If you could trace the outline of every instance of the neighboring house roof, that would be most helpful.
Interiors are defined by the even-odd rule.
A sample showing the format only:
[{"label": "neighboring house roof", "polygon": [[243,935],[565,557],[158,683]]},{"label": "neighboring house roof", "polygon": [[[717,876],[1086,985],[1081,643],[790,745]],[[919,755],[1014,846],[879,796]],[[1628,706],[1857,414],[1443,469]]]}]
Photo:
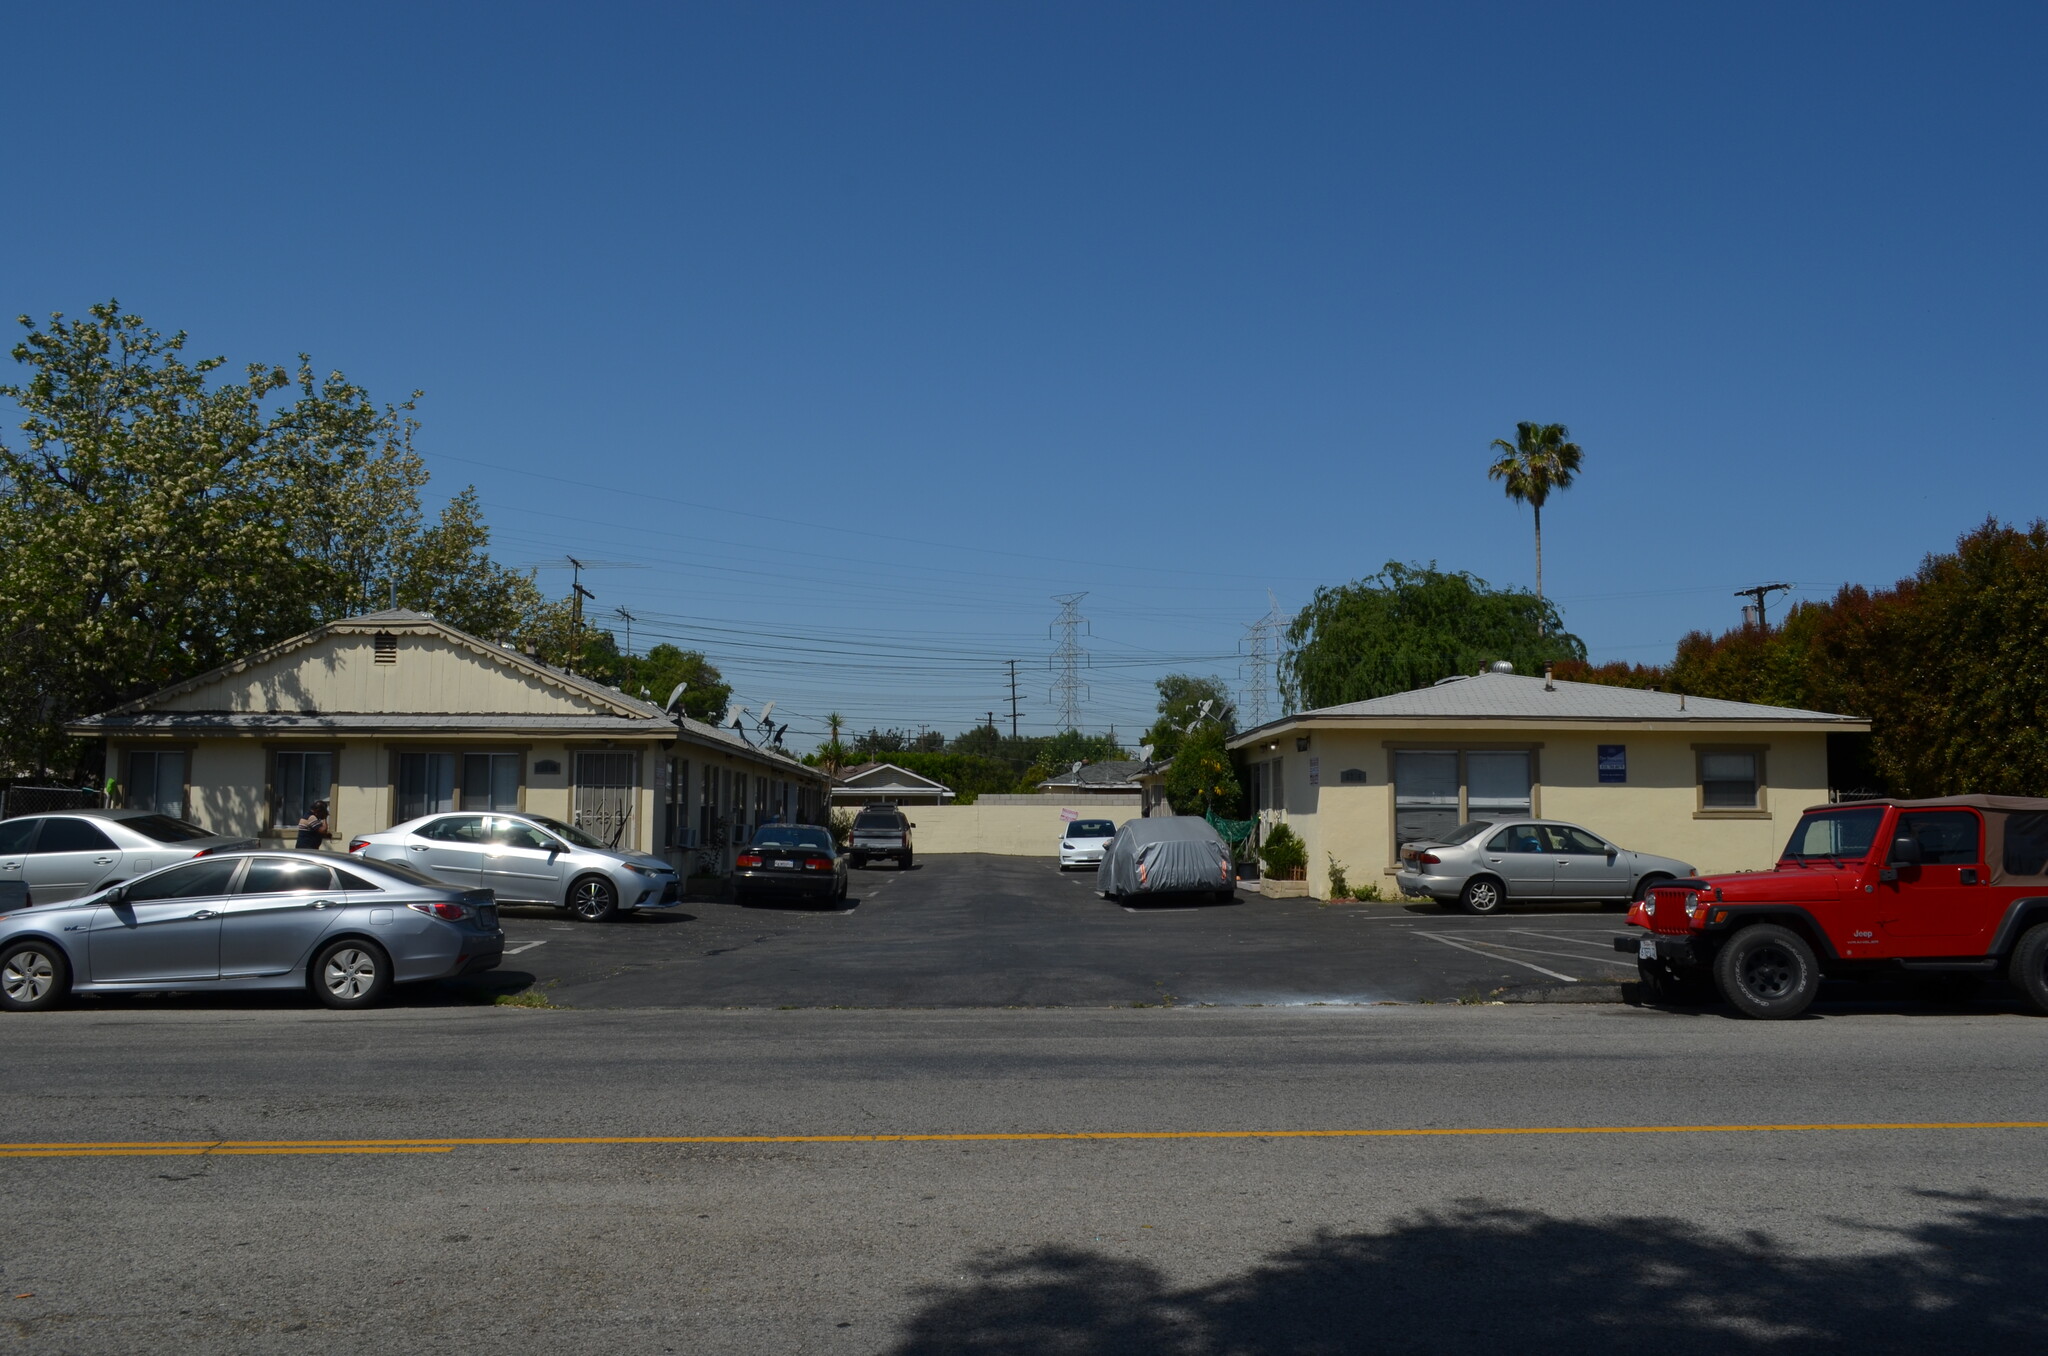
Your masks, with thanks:
[{"label": "neighboring house roof", "polygon": [[836,789],[872,793],[896,791],[949,796],[955,794],[953,790],[940,782],[894,764],[882,762],[869,762],[841,770],[835,779]]},{"label": "neighboring house roof", "polygon": [[[67,724],[68,733],[89,737],[126,733],[443,733],[530,733],[673,739],[682,736],[783,767],[793,776],[824,781],[824,773],[806,766],[785,751],[755,745],[733,730],[665,712],[662,708],[591,679],[551,666],[506,644],[484,640],[421,612],[389,609],[333,621],[232,662],[98,714]],[[217,684],[223,688],[309,648],[339,637],[375,637],[386,635],[437,640],[521,682],[538,684],[559,696],[564,711],[458,712],[283,710],[274,698],[263,709],[197,707],[188,699]]]},{"label": "neighboring house roof", "polygon": [[1104,760],[1099,762],[1084,764],[1077,770],[1041,781],[1038,785],[1043,788],[1064,789],[1131,789],[1139,785],[1135,778],[1149,766],[1145,762],[1136,760]]},{"label": "neighboring house roof", "polygon": [[1525,723],[1704,725],[1722,724],[1867,730],[1869,721],[1856,716],[1512,674],[1489,672],[1447,679],[1426,688],[1298,713],[1260,726],[1230,740],[1231,747],[1242,747],[1284,730],[1307,725],[1394,724]]}]

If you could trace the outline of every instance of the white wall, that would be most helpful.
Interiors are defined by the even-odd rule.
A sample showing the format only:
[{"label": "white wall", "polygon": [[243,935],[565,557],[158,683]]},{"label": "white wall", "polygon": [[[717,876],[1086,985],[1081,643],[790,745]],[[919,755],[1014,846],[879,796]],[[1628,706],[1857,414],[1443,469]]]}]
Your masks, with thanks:
[{"label": "white wall", "polygon": [[981,853],[1055,858],[1065,822],[1060,811],[1070,808],[1081,818],[1106,818],[1121,823],[1141,814],[1138,798],[1100,796],[1062,802],[1049,797],[1037,805],[985,804],[905,807],[905,814],[916,827],[912,835],[914,851],[919,855]]}]

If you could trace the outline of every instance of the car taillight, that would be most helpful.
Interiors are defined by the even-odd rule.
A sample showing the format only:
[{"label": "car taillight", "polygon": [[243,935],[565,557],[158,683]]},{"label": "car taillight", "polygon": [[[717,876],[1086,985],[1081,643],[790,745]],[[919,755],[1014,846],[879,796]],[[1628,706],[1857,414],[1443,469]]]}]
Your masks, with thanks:
[{"label": "car taillight", "polygon": [[739,868],[758,868],[762,866],[763,860],[760,856],[748,854],[737,857],[735,865]]},{"label": "car taillight", "polygon": [[833,870],[834,862],[830,859],[813,857],[805,861],[805,870]]},{"label": "car taillight", "polygon": [[450,922],[460,921],[468,916],[468,910],[462,905],[449,902],[414,902],[408,904],[409,909]]},{"label": "car taillight", "polygon": [[1441,858],[1432,853],[1422,853],[1417,858],[1418,863],[1427,865],[1436,864],[1440,864]]},{"label": "car taillight", "polygon": [[356,837],[351,840],[348,847],[348,853],[355,854],[362,852],[369,844],[370,840],[365,837]]}]

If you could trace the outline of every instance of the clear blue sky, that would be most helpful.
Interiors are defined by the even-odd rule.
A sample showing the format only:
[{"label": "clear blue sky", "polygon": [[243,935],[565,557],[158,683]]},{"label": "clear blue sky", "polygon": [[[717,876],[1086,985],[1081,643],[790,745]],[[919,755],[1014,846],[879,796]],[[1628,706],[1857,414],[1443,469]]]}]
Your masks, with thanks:
[{"label": "clear blue sky", "polygon": [[1530,583],[1530,520],[1484,478],[1488,442],[1522,419],[1566,422],[1587,451],[1584,479],[1546,511],[1546,586],[1597,659],[1663,660],[1684,631],[1736,621],[1735,587],[1782,578],[1818,597],[1845,580],[1887,584],[1985,517],[2039,514],[2045,301],[2042,6],[1124,4],[9,6],[0,292],[7,313],[79,312],[107,296],[237,363],[309,352],[391,400],[422,387],[423,443],[440,494],[477,482],[506,561],[545,566],[570,552],[613,564],[586,577],[601,603],[643,616],[633,640],[674,639],[708,650],[753,705],[775,697],[805,745],[832,708],[856,723],[962,729],[1003,704],[1002,658],[1024,660],[1026,729],[1047,730],[1050,594],[1086,589],[1093,667],[1083,724],[1131,734],[1150,717],[1150,679],[1174,668],[1238,678],[1236,651],[1273,590],[1285,608],[1399,557]]}]

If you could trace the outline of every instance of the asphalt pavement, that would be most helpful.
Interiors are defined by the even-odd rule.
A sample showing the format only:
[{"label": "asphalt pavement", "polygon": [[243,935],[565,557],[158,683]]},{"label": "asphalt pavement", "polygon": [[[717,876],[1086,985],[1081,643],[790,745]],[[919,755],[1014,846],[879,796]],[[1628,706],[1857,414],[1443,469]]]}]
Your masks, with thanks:
[{"label": "asphalt pavement", "polygon": [[554,910],[505,908],[508,955],[499,973],[464,988],[475,995],[530,991],[573,1007],[946,1007],[1349,1004],[1476,1001],[1524,996],[1534,989],[1617,1002],[1616,984],[1635,977],[1634,961],[1613,951],[1610,939],[1626,930],[1620,912],[1578,903],[1520,909],[1500,917],[1472,918],[1425,904],[1329,905],[1306,899],[1268,900],[1246,889],[1232,905],[1201,898],[1117,905],[1097,896],[1092,871],[1060,872],[1052,859],[962,855],[924,858],[908,872],[887,865],[853,873],[849,899],[840,907],[698,901],[604,925],[576,924]]},{"label": "asphalt pavement", "polygon": [[1847,1012],[1772,1024],[1620,1006],[1455,1006],[887,1011],[394,1009],[364,1013],[136,1004],[7,1017],[0,1116],[0,1305],[18,1347],[51,1352],[870,1353],[900,1356],[1305,1356],[1344,1352],[2037,1352],[2048,1315],[2048,1211],[2038,1167],[2048,1143],[2047,1022],[1994,1012]]}]

